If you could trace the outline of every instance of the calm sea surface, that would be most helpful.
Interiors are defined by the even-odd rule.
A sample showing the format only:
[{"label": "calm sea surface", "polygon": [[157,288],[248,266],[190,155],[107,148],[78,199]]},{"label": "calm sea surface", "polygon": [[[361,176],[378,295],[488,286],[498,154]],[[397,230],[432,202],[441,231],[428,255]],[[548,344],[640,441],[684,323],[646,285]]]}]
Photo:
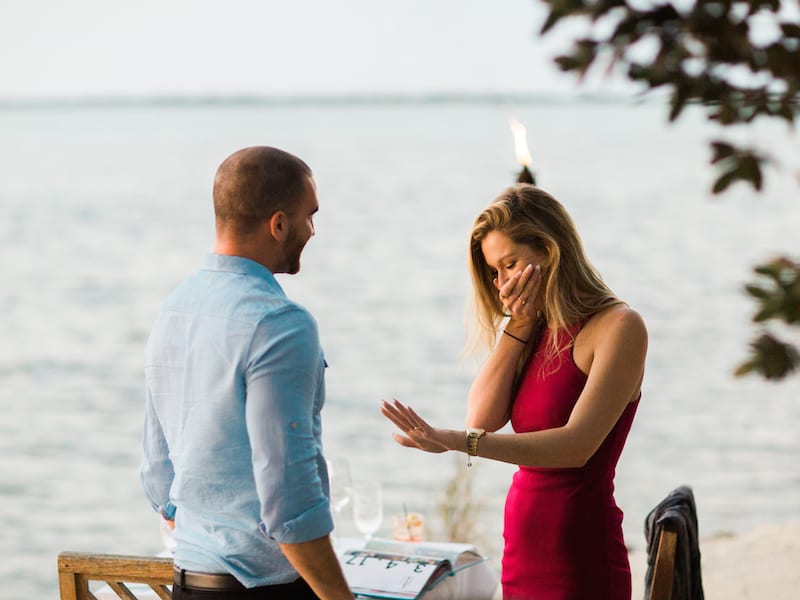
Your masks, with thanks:
[{"label": "calm sea surface", "polygon": [[[780,127],[764,126],[733,134],[740,141],[765,146],[784,166],[768,173],[766,191],[757,198],[743,187],[721,198],[709,198],[708,141],[714,132],[695,114],[668,128],[663,106],[569,103],[475,105],[170,107],[0,110],[0,251],[3,283],[0,302],[0,597],[9,599],[57,597],[56,556],[62,549],[153,554],[162,548],[158,524],[138,486],[138,461],[143,397],[141,363],[144,344],[159,301],[179,280],[199,266],[212,243],[211,181],[218,163],[244,145],[273,144],[302,155],[315,170],[321,204],[316,235],[305,251],[300,275],[280,278],[287,292],[316,314],[330,368],[324,432],[327,454],[349,458],[354,479],[383,482],[386,514],[407,507],[427,514],[430,528],[438,528],[437,508],[448,480],[465,472],[463,456],[426,455],[396,446],[378,410],[380,398],[399,397],[442,426],[461,427],[475,361],[462,358],[467,294],[466,240],[473,217],[513,179],[517,169],[507,119],[512,115],[526,123],[539,184],[567,204],[581,230],[590,257],[615,291],[643,314],[650,331],[650,349],[642,403],[617,475],[617,499],[624,512],[628,546],[643,547],[642,522],[647,512],[673,487],[685,483],[695,487],[702,536],[800,517],[800,377],[776,385],[730,375],[755,331],[749,324],[751,305],[741,290],[753,264],[781,252],[799,254],[800,192],[792,170],[800,166],[800,145]],[[479,522],[481,548],[497,557],[501,549],[502,503],[514,467],[480,461],[471,471],[474,501],[484,504]],[[352,521],[344,517],[340,530],[353,533]]]}]

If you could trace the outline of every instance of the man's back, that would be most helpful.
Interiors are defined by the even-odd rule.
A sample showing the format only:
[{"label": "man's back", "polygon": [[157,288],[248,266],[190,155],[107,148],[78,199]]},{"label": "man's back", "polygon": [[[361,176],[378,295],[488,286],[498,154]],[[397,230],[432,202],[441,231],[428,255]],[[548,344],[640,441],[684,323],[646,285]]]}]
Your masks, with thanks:
[{"label": "man's back", "polygon": [[271,146],[253,146],[233,152],[217,168],[213,190],[215,225],[214,253],[208,256],[205,268],[178,287],[165,302],[153,328],[146,355],[146,402],[141,476],[144,489],[154,508],[175,524],[175,600],[243,599],[259,596],[333,600],[353,598],[328,535],[333,528],[328,495],[328,477],[321,446],[321,410],[324,399],[324,362],[315,322],[308,312],[287,299],[272,274],[300,272],[302,249],[315,234],[314,215],[320,210],[313,173],[304,160]]},{"label": "man's back", "polygon": [[166,300],[156,321],[146,351],[147,406],[142,477],[148,497],[168,517],[175,516],[176,564],[187,570],[231,573],[246,585],[271,585],[292,582],[298,576],[275,542],[290,543],[327,535],[331,527],[327,495],[327,481],[320,439],[320,412],[324,396],[324,363],[315,324],[310,314],[287,298],[268,269],[252,261],[234,256],[210,255],[205,268],[182,283]]}]

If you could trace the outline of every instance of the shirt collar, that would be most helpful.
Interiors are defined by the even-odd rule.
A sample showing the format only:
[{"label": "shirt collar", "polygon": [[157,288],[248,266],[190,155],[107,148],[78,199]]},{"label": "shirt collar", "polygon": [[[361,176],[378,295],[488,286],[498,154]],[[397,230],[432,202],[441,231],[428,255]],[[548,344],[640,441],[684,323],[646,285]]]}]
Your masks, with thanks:
[{"label": "shirt collar", "polygon": [[260,278],[266,281],[270,286],[276,288],[282,295],[284,293],[280,285],[275,278],[272,272],[266,267],[257,262],[250,259],[238,256],[209,253],[206,257],[204,269],[212,271],[228,272]]}]

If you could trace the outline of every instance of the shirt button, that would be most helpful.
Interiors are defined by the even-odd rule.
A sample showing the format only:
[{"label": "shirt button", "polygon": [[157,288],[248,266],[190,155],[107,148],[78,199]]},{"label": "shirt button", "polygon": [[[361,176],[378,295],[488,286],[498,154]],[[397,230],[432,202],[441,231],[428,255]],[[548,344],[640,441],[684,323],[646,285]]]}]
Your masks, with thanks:
[{"label": "shirt button", "polygon": [[289,423],[289,425],[292,430],[296,430],[297,428],[297,423],[293,421]]}]

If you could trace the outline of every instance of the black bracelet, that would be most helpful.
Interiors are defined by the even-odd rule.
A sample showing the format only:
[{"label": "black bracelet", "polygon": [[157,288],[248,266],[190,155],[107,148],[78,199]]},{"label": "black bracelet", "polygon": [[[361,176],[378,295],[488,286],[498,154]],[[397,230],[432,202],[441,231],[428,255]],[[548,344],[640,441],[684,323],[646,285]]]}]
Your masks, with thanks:
[{"label": "black bracelet", "polygon": [[523,344],[527,345],[528,341],[514,335],[510,333],[506,330],[504,328],[503,333]]}]

